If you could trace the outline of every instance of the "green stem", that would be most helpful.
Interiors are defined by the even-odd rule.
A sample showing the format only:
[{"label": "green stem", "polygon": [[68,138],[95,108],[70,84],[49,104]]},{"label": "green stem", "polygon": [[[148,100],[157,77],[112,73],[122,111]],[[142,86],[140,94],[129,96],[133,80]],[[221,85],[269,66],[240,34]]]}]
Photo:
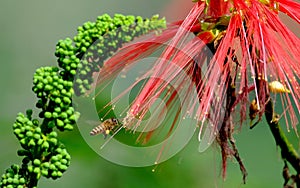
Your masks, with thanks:
[{"label": "green stem", "polygon": [[289,141],[284,132],[281,128],[278,121],[278,116],[274,111],[273,105],[271,101],[272,100],[269,100],[266,105],[265,116],[268,123],[271,131],[276,142],[276,145],[280,147],[281,149],[281,154],[282,158],[290,163],[296,171],[297,173],[295,180],[294,180],[298,188],[300,188],[300,178],[299,180],[300,174],[300,159],[299,155],[293,146]]}]

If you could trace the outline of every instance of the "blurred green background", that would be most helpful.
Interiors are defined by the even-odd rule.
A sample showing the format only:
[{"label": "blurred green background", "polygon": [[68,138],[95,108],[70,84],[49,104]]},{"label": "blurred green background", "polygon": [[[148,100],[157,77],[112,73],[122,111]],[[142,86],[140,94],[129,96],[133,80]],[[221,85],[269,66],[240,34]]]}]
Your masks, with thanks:
[{"label": "blurred green background", "polygon": [[[0,174],[13,163],[20,163],[20,158],[16,154],[16,150],[20,147],[12,131],[12,126],[16,114],[34,106],[36,99],[31,89],[33,74],[36,68],[48,65],[56,65],[54,54],[56,42],[60,39],[75,36],[76,28],[87,21],[94,21],[98,15],[105,13],[112,15],[115,13],[132,14],[148,17],[152,15],[163,11],[171,0],[156,0],[152,1],[130,0],[123,1],[119,0],[102,0],[92,1],[66,0],[62,1],[56,0],[45,1],[39,0],[18,1],[14,0],[1,0],[0,5],[1,34],[0,39],[0,55],[1,59],[0,68],[0,86],[1,90],[0,105],[0,124],[1,128],[0,135]],[[242,185],[242,177],[237,163],[233,160],[229,161],[226,181],[223,181],[220,175],[220,153],[218,148],[214,147],[203,153],[197,153],[198,142],[195,135],[187,147],[170,160],[161,164],[152,172],[153,167],[141,168],[135,168],[125,167],[110,163],[97,155],[84,141],[77,130],[60,135],[72,157],[71,166],[61,179],[55,181],[42,178],[38,187],[55,187],[59,188],[68,187],[78,188],[85,187],[126,188],[147,187],[170,187],[175,188],[184,187],[188,188],[201,187],[222,187],[226,188],[239,187],[251,188],[282,187],[283,180],[281,174],[283,165],[280,159],[280,153],[275,146],[274,141],[267,126],[262,123],[254,129],[250,131],[246,125],[240,133],[236,135],[237,145],[243,160],[249,173],[246,185]],[[296,141],[296,135],[292,132],[288,135]]]}]

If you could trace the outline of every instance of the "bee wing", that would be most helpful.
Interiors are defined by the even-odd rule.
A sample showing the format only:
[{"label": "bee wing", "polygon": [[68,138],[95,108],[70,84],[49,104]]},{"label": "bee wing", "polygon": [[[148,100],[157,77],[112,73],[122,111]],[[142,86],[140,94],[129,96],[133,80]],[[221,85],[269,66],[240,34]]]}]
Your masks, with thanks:
[{"label": "bee wing", "polygon": [[89,125],[97,126],[98,125],[102,123],[101,121],[88,120],[84,121]]}]

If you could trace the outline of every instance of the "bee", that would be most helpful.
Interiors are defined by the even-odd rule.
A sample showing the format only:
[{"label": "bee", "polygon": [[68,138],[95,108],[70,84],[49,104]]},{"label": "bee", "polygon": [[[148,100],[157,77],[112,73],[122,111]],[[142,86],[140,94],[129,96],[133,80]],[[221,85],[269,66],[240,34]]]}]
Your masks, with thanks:
[{"label": "bee", "polygon": [[255,99],[253,100],[252,101],[249,107],[249,111],[250,123],[250,129],[254,128],[258,123],[260,119],[255,123],[253,125],[253,120],[255,119],[259,112],[259,110],[258,105],[256,100]]},{"label": "bee", "polygon": [[104,136],[105,139],[106,137],[113,129],[119,125],[119,123],[117,119],[115,118],[109,118],[111,119],[107,119],[99,124],[99,125],[92,129],[90,133],[91,136],[97,135],[102,133]]}]

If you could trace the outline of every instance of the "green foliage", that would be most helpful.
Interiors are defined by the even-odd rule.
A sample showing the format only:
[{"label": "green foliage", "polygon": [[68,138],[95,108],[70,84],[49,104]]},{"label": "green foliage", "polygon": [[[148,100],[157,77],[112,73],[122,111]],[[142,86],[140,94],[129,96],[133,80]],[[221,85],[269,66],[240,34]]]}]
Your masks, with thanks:
[{"label": "green foliage", "polygon": [[82,95],[89,89],[92,82],[92,74],[98,71],[104,61],[108,58],[125,43],[133,40],[133,38],[147,33],[152,30],[166,27],[164,19],[159,20],[158,16],[154,16],[150,19],[144,19],[138,16],[125,16],[118,14],[112,18],[106,14],[97,18],[96,22],[88,22],[78,28],[78,33],[73,40],[69,38],[59,41],[57,45],[55,54],[58,58],[58,63],[59,67],[43,67],[36,70],[33,80],[33,91],[37,96],[38,100],[35,106],[40,110],[39,119],[33,119],[33,113],[32,109],[27,110],[26,114],[19,113],[13,126],[13,131],[20,143],[22,149],[18,150],[17,154],[23,158],[21,166],[13,164],[2,177],[0,184],[0,188],[9,187],[36,187],[39,179],[43,176],[47,178],[57,179],[62,176],[70,164],[71,158],[64,145],[58,140],[56,130],[63,131],[72,130],[80,114],[72,106],[72,97],[74,92],[78,95]]},{"label": "green foliage", "polygon": [[89,89],[92,82],[92,73],[98,71],[104,61],[120,48],[124,43],[132,41],[134,37],[146,34],[153,29],[164,28],[166,23],[164,19],[158,19],[157,14],[150,19],[144,19],[139,16],[124,16],[120,14],[116,14],[113,18],[106,14],[98,17],[96,22],[87,22],[82,26],[77,29],[78,33],[73,40],[69,38],[59,41],[57,45],[55,54],[58,58],[58,65],[65,70],[62,72],[64,79],[73,81],[75,76],[74,88],[77,95],[83,94]]}]

